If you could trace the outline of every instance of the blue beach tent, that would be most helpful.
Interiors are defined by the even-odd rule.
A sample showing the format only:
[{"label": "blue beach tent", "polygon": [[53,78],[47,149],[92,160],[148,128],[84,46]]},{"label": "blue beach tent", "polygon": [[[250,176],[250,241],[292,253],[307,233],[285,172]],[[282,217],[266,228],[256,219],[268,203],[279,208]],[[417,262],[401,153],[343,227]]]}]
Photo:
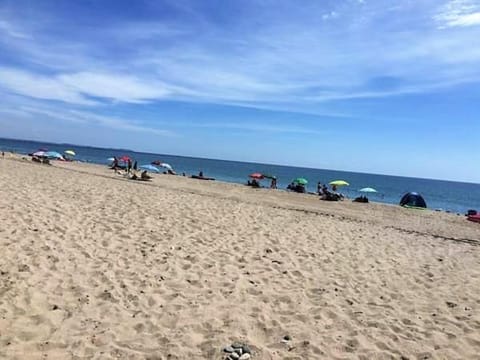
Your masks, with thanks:
[{"label": "blue beach tent", "polygon": [[404,207],[423,208],[427,208],[426,202],[425,201],[421,195],[415,192],[409,192],[402,197],[400,201],[400,205]]}]

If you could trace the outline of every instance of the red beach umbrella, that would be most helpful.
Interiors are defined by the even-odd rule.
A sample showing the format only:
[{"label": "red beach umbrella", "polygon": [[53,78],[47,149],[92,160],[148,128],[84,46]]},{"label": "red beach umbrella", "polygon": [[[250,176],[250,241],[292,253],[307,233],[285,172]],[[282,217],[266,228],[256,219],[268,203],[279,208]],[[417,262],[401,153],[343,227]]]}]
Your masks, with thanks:
[{"label": "red beach umbrella", "polygon": [[128,162],[130,159],[131,161],[130,157],[129,157],[125,155],[121,157],[120,160],[124,162]]},{"label": "red beach umbrella", "polygon": [[255,179],[260,180],[264,178],[263,174],[259,173],[253,173],[249,175],[249,177]]}]

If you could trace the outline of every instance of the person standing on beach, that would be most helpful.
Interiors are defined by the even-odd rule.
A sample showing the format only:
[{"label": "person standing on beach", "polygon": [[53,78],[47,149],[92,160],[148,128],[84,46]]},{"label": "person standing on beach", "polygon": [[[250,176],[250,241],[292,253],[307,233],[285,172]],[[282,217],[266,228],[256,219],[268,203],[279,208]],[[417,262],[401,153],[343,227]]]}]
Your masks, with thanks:
[{"label": "person standing on beach", "polygon": [[128,159],[127,164],[127,173],[130,174],[132,167],[132,163],[131,159]]},{"label": "person standing on beach", "polygon": [[272,178],[270,188],[273,189],[277,189],[277,182],[276,178]]},{"label": "person standing on beach", "polygon": [[4,158],[5,154],[3,150],[2,153],[2,158]]}]

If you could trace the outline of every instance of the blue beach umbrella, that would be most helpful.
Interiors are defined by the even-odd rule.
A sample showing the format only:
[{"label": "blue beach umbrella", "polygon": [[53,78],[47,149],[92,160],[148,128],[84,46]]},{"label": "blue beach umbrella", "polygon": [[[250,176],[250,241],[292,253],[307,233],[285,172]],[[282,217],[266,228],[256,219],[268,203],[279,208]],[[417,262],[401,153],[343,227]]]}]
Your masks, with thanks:
[{"label": "blue beach umbrella", "polygon": [[54,151],[49,151],[45,153],[45,155],[47,158],[56,159],[61,159],[63,158],[62,154],[59,153]]},{"label": "blue beach umbrella", "polygon": [[141,165],[140,167],[141,169],[153,172],[159,173],[160,171],[159,169],[152,165],[148,164],[144,165]]}]

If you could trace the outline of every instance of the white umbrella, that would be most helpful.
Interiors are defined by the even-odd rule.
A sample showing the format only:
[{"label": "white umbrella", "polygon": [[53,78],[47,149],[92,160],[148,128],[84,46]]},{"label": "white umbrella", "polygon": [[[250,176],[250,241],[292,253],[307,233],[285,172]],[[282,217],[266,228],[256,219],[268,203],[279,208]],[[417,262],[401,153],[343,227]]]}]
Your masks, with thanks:
[{"label": "white umbrella", "polygon": [[371,193],[375,193],[378,191],[373,188],[367,187],[365,188],[363,188],[357,191],[362,192]]},{"label": "white umbrella", "polygon": [[147,165],[141,165],[140,168],[146,170],[158,173],[160,172],[160,170],[154,166],[149,164],[145,164]]},{"label": "white umbrella", "polygon": [[161,163],[160,166],[165,168],[169,170],[173,170],[172,166],[167,163]]},{"label": "white umbrella", "polygon": [[38,151],[34,153],[31,155],[38,157],[45,157],[46,155],[45,156],[45,151]]}]

